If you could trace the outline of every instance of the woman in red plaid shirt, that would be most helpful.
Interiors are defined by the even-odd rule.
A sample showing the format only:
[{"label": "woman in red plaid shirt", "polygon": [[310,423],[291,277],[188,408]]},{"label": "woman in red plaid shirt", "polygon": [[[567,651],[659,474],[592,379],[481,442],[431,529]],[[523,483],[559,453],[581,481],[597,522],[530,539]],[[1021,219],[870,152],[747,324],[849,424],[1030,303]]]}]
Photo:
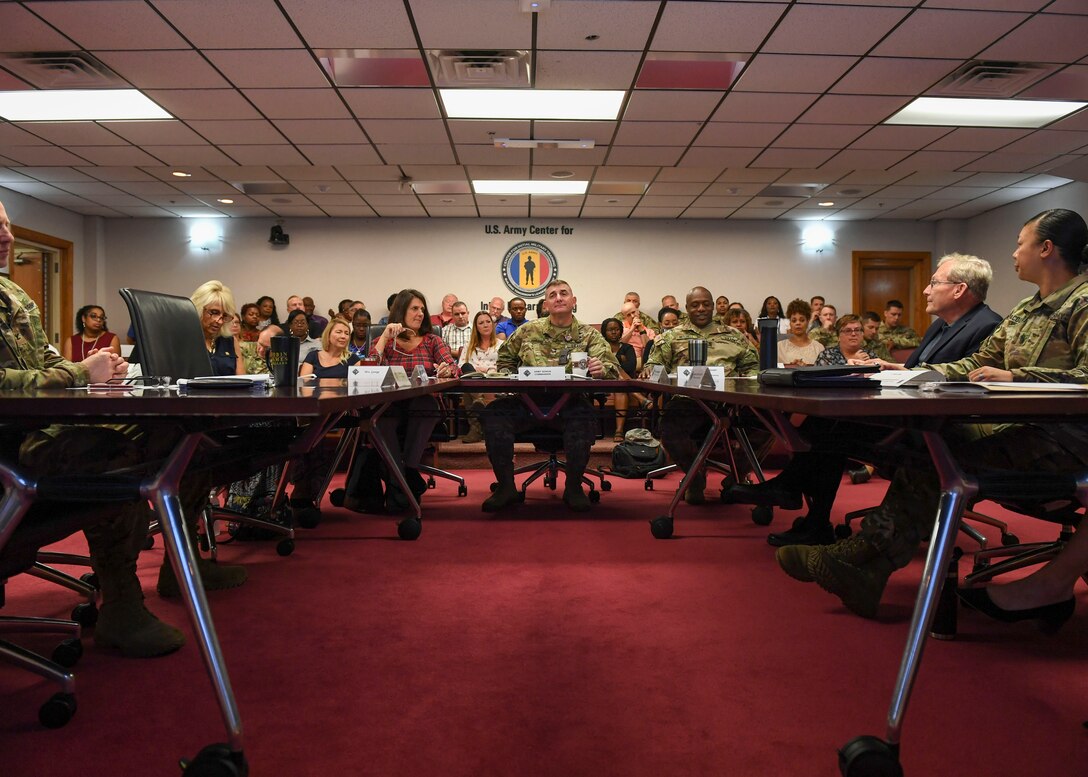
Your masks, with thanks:
[{"label": "woman in red plaid shirt", "polygon": [[[379,358],[381,365],[402,366],[410,375],[417,366],[423,365],[429,375],[441,378],[459,377],[460,371],[446,343],[434,332],[424,295],[415,289],[404,289],[397,295],[390,309],[389,322],[371,349],[371,356]],[[435,397],[425,396],[394,404],[377,422],[395,460],[400,462],[407,482],[418,499],[426,489],[426,484],[417,468],[435,426],[441,418],[440,408]],[[405,509],[408,501],[392,482],[387,495],[387,506],[393,509]]]}]

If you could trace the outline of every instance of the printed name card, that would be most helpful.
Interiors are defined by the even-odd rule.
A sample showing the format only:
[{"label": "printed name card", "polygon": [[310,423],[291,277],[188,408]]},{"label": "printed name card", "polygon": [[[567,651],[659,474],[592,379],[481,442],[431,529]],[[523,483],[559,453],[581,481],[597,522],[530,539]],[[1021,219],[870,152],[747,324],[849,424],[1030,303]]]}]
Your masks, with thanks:
[{"label": "printed name card", "polygon": [[390,388],[394,386],[394,379],[391,368],[386,366],[349,366],[348,375],[348,387]]},{"label": "printed name card", "polygon": [[677,373],[677,383],[681,386],[693,388],[712,388],[719,391],[725,389],[725,366],[696,367],[688,366],[679,366]]},{"label": "printed name card", "polygon": [[661,365],[652,365],[651,371],[647,379],[649,382],[669,384],[670,380],[667,370]]},{"label": "printed name card", "polygon": [[403,366],[395,365],[389,368],[393,381],[394,388],[407,388],[411,386],[411,382]]},{"label": "printed name card", "polygon": [[518,368],[518,380],[550,380],[561,381],[566,379],[565,367],[537,367],[523,366]]}]

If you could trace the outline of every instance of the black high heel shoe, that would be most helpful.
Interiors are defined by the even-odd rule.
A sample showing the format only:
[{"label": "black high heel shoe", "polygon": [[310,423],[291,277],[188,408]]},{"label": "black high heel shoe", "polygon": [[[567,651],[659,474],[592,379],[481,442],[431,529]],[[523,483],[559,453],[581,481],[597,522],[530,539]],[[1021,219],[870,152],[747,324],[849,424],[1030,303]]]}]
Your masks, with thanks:
[{"label": "black high heel shoe", "polygon": [[1072,615],[1075,608],[1075,599],[1071,598],[1057,603],[1021,610],[1007,610],[994,603],[985,587],[969,589],[961,589],[957,591],[959,598],[968,606],[998,621],[1010,623],[1028,620],[1036,620],[1041,631],[1048,634],[1054,634]]}]

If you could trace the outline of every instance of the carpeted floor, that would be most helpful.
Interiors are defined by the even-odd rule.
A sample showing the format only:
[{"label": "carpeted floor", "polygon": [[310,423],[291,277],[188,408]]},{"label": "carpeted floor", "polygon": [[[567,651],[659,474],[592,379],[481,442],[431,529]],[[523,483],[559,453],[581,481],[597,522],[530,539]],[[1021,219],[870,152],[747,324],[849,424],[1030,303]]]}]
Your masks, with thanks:
[{"label": "carpeted floor", "polygon": [[[267,542],[224,546],[223,560],[247,563],[251,580],[241,588],[210,597],[244,723],[252,775],[482,776],[487,775],[804,775],[837,775],[835,749],[859,733],[881,734],[920,571],[920,561],[893,577],[878,621],[861,621],[813,585],[799,584],[782,574],[746,507],[680,507],[673,541],[653,540],[646,521],[663,512],[675,475],[648,493],[639,481],[618,481],[588,516],[567,514],[556,494],[536,487],[525,505],[507,515],[488,517],[478,511],[490,473],[472,470],[464,500],[445,482],[425,496],[424,535],[415,543],[397,541],[392,516],[364,516],[330,508],[318,529],[300,532],[295,555],[280,559]],[[907,776],[1084,775],[1088,758],[1086,659],[1088,617],[1080,613],[1051,639],[1025,625],[1003,626],[961,609],[958,640],[929,643],[905,725],[902,759]],[[37,706],[56,689],[15,669],[0,668],[0,772],[7,777],[177,775],[176,761],[224,735],[195,645],[163,659],[136,662],[94,650],[88,634],[86,654],[77,668],[79,712],[66,728],[46,731],[36,723]],[[8,612],[65,615],[75,601],[69,593],[23,576],[8,583]],[[878,502],[885,483],[842,487],[842,511]],[[186,619],[181,605],[149,594],[149,607],[175,624]],[[162,556],[161,542],[140,563],[148,592]],[[1015,530],[1024,538],[1050,538],[1052,528],[1018,519]],[[796,513],[781,513],[771,528],[785,528]],[[50,640],[29,643],[48,650]]]}]

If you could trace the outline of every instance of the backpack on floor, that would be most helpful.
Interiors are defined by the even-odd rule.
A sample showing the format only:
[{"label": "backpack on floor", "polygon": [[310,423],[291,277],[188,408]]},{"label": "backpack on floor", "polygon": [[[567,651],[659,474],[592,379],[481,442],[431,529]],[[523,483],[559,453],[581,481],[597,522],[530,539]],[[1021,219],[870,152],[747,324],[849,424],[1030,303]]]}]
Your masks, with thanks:
[{"label": "backpack on floor", "polygon": [[665,466],[666,460],[664,451],[660,444],[651,445],[625,441],[616,445],[612,452],[611,473],[618,477],[633,479],[643,478],[653,470]]}]

